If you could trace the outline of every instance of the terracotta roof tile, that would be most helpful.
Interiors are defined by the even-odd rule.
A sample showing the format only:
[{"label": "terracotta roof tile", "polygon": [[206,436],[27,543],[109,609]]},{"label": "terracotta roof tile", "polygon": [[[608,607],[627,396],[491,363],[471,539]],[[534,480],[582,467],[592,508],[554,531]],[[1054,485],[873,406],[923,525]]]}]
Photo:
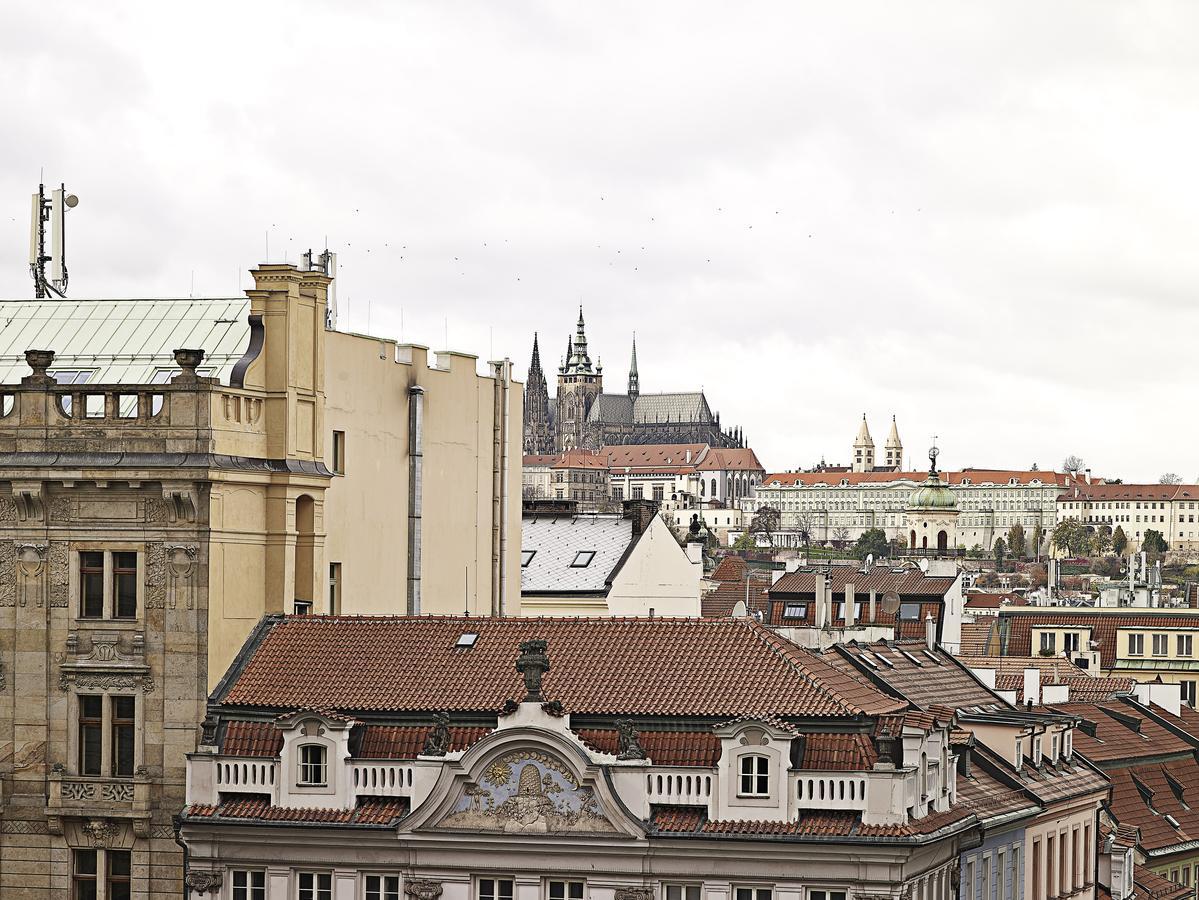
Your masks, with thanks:
[{"label": "terracotta roof tile", "polygon": [[862,825],[859,813],[851,811],[802,812],[796,821],[708,820],[704,808],[680,807],[657,807],[652,811],[650,824],[654,831],[671,834],[759,836],[829,837],[861,836],[902,838],[930,834],[942,828],[971,819],[973,812],[960,804],[945,812],[934,813],[904,825]]},{"label": "terracotta roof tile", "polygon": [[1133,881],[1137,890],[1135,900],[1184,900],[1193,896],[1191,886],[1177,884],[1141,865],[1134,865]]},{"label": "terracotta roof tile", "polygon": [[[524,696],[523,680],[514,667],[520,642],[533,638],[547,639],[551,668],[544,678],[544,696],[561,701],[569,712],[594,714],[838,716],[894,708],[896,702],[870,687],[853,682],[821,660],[798,649],[751,619],[699,619],[376,617],[291,616],[274,620],[221,701],[226,705],[291,709],[316,705],[348,711],[497,711],[507,700]],[[470,650],[455,647],[464,631],[478,635]]]},{"label": "terracotta roof tile", "polygon": [[862,660],[862,665],[873,662],[872,674],[915,705],[926,708],[940,704],[955,709],[971,707],[1009,707],[941,649],[931,652],[936,661],[928,658],[925,645],[921,642],[885,644],[880,642],[871,644],[847,644],[823,654],[829,661],[841,666],[854,666],[845,656]]},{"label": "terracotta roof tile", "polygon": [[246,796],[224,801],[218,805],[191,805],[184,810],[184,817],[250,820],[340,826],[386,826],[408,812],[408,800],[400,798],[361,798],[357,807],[348,810],[338,809],[296,808],[272,806],[268,797]]},{"label": "terracotta roof tile", "polygon": [[221,746],[221,752],[227,756],[274,757],[279,755],[283,744],[282,731],[271,722],[246,722],[237,721],[228,723]]},{"label": "terracotta roof tile", "polygon": [[806,736],[803,758],[798,768],[804,770],[829,771],[860,771],[872,769],[878,758],[876,748],[868,735],[860,734],[845,734],[813,733]]},{"label": "terracotta roof tile", "polygon": [[957,781],[957,795],[959,802],[967,806],[981,819],[996,818],[1026,810],[1034,813],[1039,807],[1021,791],[1011,788],[997,780],[980,766],[973,766],[969,776],[959,774]]},{"label": "terracotta roof tile", "polygon": [[[426,738],[433,726],[406,726],[366,725],[361,728],[361,741],[356,757],[363,759],[415,759],[423,750]],[[451,727],[449,729],[451,752],[466,749],[491,732],[487,727]]]},{"label": "terracotta roof tile", "polygon": [[991,649],[992,638],[997,622],[997,616],[977,616],[973,622],[963,622],[961,628],[961,638],[960,649],[962,657],[971,656],[986,656]]},{"label": "terracotta roof tile", "polygon": [[1163,612],[1147,609],[1136,611],[1125,609],[1120,611],[1070,608],[1040,611],[1026,607],[1019,609],[1006,608],[1000,611],[1000,631],[1004,656],[1032,656],[1032,627],[1041,625],[1090,627],[1090,640],[1098,642],[1102,665],[1109,665],[1116,657],[1116,637],[1118,629],[1132,627],[1145,628],[1162,627],[1166,628],[1199,627],[1199,613],[1195,612]]},{"label": "terracotta roof tile", "polygon": [[[721,752],[720,739],[711,731],[640,731],[637,738],[654,765],[713,767],[717,765]],[[592,729],[582,728],[575,731],[584,742],[602,752],[616,754],[619,748],[618,732],[614,729]]]},{"label": "terracotta roof tile", "polygon": [[[1134,766],[1108,769],[1112,787],[1111,811],[1121,823],[1139,826],[1141,834],[1140,846],[1144,849],[1159,850],[1199,840],[1199,768],[1199,764],[1191,757],[1159,763],[1144,763]],[[1166,820],[1167,815],[1179,823],[1177,829]]]},{"label": "terracotta roof tile", "polygon": [[[838,486],[844,478],[850,486],[873,483],[880,484],[907,481],[914,485],[926,480],[927,472],[874,471],[861,473],[831,469],[825,472],[783,473],[767,474],[763,479],[763,485],[770,486],[777,482],[781,485]],[[1074,483],[1074,479],[1066,474],[1044,471],[966,469],[961,471],[941,472],[939,476],[951,486],[960,486],[966,478],[974,486],[989,484],[1007,486],[1014,477],[1020,485],[1030,485],[1035,481],[1047,486],[1056,485],[1064,489]]]},{"label": "terracotta roof tile", "polygon": [[723,580],[713,589],[701,595],[701,615],[705,617],[730,617],[738,603],[745,602],[748,596],[748,613],[762,612],[765,617],[769,608],[767,593],[770,583],[769,573],[750,572],[748,590],[744,575],[738,580]]},{"label": "terracotta roof tile", "polygon": [[894,591],[902,596],[942,598],[957,580],[954,576],[928,576],[917,568],[907,568],[897,571],[882,565],[876,565],[864,574],[855,566],[834,566],[829,569],[804,569],[784,574],[771,588],[771,599],[786,599],[783,595],[814,594],[819,574],[826,574],[837,605],[843,600],[845,587],[854,584],[857,600],[862,601],[864,613],[867,605],[869,592],[874,589],[881,607],[881,597],[885,592]]}]

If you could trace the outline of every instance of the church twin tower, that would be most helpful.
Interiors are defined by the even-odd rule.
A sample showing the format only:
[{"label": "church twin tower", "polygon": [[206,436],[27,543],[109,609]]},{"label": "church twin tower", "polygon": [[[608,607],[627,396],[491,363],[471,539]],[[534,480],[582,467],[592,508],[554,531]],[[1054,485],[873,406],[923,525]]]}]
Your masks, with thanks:
[{"label": "church twin tower", "polygon": [[903,446],[898,435],[895,417],[893,415],[890,432],[884,446],[882,463],[876,466],[875,445],[869,432],[865,414],[863,414],[862,422],[853,445],[853,455],[852,472],[897,471],[902,470],[903,460]]},{"label": "church twin tower", "polygon": [[548,455],[576,448],[598,451],[604,444],[705,443],[718,447],[744,447],[740,429],[721,430],[719,414],[713,415],[702,392],[672,393],[641,395],[635,340],[634,336],[626,394],[604,394],[602,363],[591,364],[581,306],[575,332],[568,340],[566,356],[558,370],[556,397],[551,401],[541,364],[538,339],[534,334],[533,351],[525,386],[524,419],[524,454]]}]

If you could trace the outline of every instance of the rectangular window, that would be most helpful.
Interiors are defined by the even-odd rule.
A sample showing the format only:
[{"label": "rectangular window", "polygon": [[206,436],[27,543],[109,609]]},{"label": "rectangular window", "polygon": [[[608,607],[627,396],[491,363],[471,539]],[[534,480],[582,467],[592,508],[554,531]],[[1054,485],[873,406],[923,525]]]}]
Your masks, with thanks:
[{"label": "rectangular window", "polygon": [[1193,648],[1193,636],[1188,634],[1184,635],[1177,635],[1176,649],[1179,657],[1188,657],[1192,656]]},{"label": "rectangular window", "polygon": [[1196,707],[1196,680],[1184,680],[1180,682],[1181,690],[1181,698],[1182,702],[1189,706]]},{"label": "rectangular window", "polygon": [[312,612],[312,608],[313,604],[310,600],[294,599],[294,615],[310,615]]},{"label": "rectangular window", "polygon": [[595,555],[595,551],[578,551],[570,566],[574,568],[583,568],[589,566]]},{"label": "rectangular window", "polygon": [[807,605],[803,603],[785,603],[783,615],[786,618],[806,618]]},{"label": "rectangular window", "polygon": [[1130,656],[1142,656],[1144,653],[1144,634],[1130,634],[1128,641],[1128,652]]},{"label": "rectangular window", "polygon": [[232,875],[232,900],[266,900],[265,872],[260,870],[233,870]]},{"label": "rectangular window", "polygon": [[634,485],[631,490],[632,490],[632,499],[638,500],[643,499],[643,486],[639,485]]},{"label": "rectangular window", "polygon": [[612,487],[612,499],[616,502],[623,502],[624,496],[623,487]]},{"label": "rectangular window", "polygon": [[1152,655],[1156,657],[1168,655],[1168,634],[1152,634]]},{"label": "rectangular window", "polygon": [[808,900],[846,900],[847,893],[842,890],[809,889],[807,893]]},{"label": "rectangular window", "polygon": [[654,501],[661,502],[664,498],[664,489],[662,485],[654,485],[652,489],[652,498]]},{"label": "rectangular window", "polygon": [[1076,632],[1072,633],[1067,633],[1063,635],[1063,648],[1067,653],[1080,651],[1080,635]]},{"label": "rectangular window", "polygon": [[342,563],[332,561],[329,565],[329,612],[333,615],[340,615],[342,606]]},{"label": "rectangular window", "polygon": [[100,695],[80,695],[78,699],[79,715],[79,775],[98,776],[102,774],[103,718],[103,708],[104,698]]},{"label": "rectangular window", "polygon": [[1056,653],[1056,641],[1057,635],[1053,632],[1042,632],[1040,635],[1040,649],[1043,654],[1047,654]]},{"label": "rectangular window", "polygon": [[104,553],[99,551],[86,551],[79,554],[80,564],[80,595],[79,618],[102,618],[104,605]]},{"label": "rectangular window", "polygon": [[664,896],[663,900],[702,900],[702,889],[701,885],[693,884],[666,884],[664,891]]},{"label": "rectangular window", "polygon": [[111,708],[112,776],[131,777],[134,772],[135,698],[131,696],[115,696],[110,698]]},{"label": "rectangular window", "polygon": [[737,887],[735,890],[735,900],[772,900],[773,889],[768,887]]},{"label": "rectangular window", "polygon": [[899,619],[906,621],[919,621],[920,617],[920,604],[916,602],[906,602],[900,604]]},{"label": "rectangular window", "polygon": [[133,619],[137,617],[137,552],[123,551],[112,553],[113,579],[114,617]]},{"label": "rectangular window", "polygon": [[315,873],[301,872],[298,877],[298,900],[332,900],[332,877],[330,873]]},{"label": "rectangular window", "polygon": [[480,878],[477,883],[477,900],[513,900],[513,881],[510,879]]},{"label": "rectangular window", "polygon": [[335,475],[344,475],[345,471],[345,432],[334,430],[332,436],[332,470]]},{"label": "rectangular window", "polygon": [[125,850],[107,850],[107,884],[106,900],[131,900],[131,851]]},{"label": "rectangular window", "polygon": [[94,900],[98,897],[97,870],[98,850],[74,850],[73,855],[72,878],[72,900]]},{"label": "rectangular window", "polygon": [[584,893],[584,881],[549,880],[548,885],[548,900],[582,900]]},{"label": "rectangular window", "polygon": [[300,747],[299,784],[305,786],[323,786],[327,785],[326,764],[326,748],[321,745],[310,744]]},{"label": "rectangular window", "polygon": [[758,754],[747,754],[741,757],[739,791],[739,796],[769,796],[769,761],[766,756]]},{"label": "rectangular window", "polygon": [[365,881],[365,900],[400,900],[400,877],[396,875],[367,875]]}]

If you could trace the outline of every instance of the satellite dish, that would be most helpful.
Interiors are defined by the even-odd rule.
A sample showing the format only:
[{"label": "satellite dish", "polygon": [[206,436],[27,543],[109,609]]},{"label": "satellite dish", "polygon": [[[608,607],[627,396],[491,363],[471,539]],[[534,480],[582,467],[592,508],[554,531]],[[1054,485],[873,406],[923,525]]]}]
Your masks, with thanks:
[{"label": "satellite dish", "polygon": [[873,554],[868,554],[865,560],[865,568],[868,569],[873,565],[874,559]]},{"label": "satellite dish", "polygon": [[923,573],[927,574],[929,567],[929,563],[927,558],[921,558],[919,561],[919,567]]},{"label": "satellite dish", "polygon": [[73,208],[77,206],[79,202],[77,195],[69,194],[64,199],[65,205],[69,208]]},{"label": "satellite dish", "polygon": [[897,592],[889,591],[882,596],[882,608],[883,612],[889,615],[893,615],[898,612],[900,604],[900,598]]}]

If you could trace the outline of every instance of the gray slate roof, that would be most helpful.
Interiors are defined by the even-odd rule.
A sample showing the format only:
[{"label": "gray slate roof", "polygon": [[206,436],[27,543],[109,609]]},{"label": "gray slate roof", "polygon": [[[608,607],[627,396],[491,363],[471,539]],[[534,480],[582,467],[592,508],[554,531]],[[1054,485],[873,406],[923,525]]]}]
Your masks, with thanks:
[{"label": "gray slate roof", "polygon": [[[535,551],[531,561],[521,569],[521,593],[532,592],[572,593],[577,592],[606,592],[608,579],[632,541],[632,521],[621,516],[592,515],[569,518],[525,517],[522,522],[522,552]],[[580,551],[594,551],[595,555],[586,567],[571,566]]]},{"label": "gray slate roof", "polygon": [[17,383],[30,372],[23,355],[27,349],[49,349],[57,353],[51,372],[66,370],[91,370],[87,383],[149,383],[158,369],[174,370],[173,349],[204,349],[207,357],[201,368],[226,383],[234,364],[245,352],[249,338],[249,299],[244,297],[221,299],[80,300],[74,299],[0,300],[0,385]]},{"label": "gray slate roof", "polygon": [[702,392],[642,394],[634,401],[624,394],[601,394],[596,397],[588,414],[588,421],[601,423],[646,424],[665,422],[713,422],[714,418]]}]

